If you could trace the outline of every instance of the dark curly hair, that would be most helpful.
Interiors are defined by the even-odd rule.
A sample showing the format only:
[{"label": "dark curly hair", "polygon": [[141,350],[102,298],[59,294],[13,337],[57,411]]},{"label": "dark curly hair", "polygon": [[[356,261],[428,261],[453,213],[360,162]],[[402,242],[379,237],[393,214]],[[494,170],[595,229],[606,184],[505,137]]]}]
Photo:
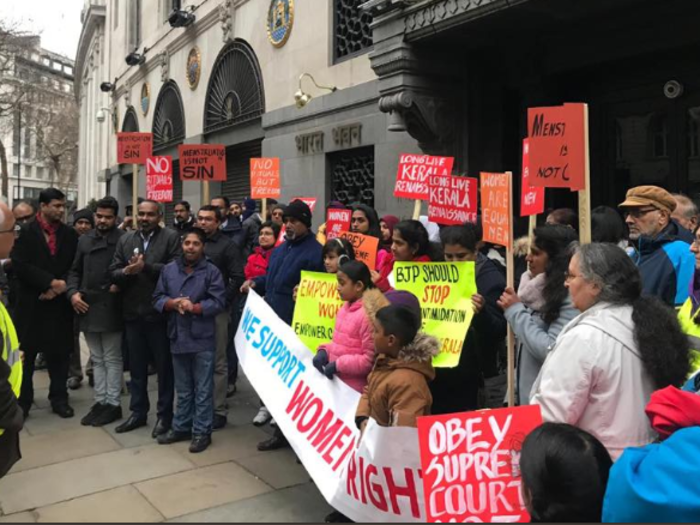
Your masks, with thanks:
[{"label": "dark curly hair", "polygon": [[627,254],[616,245],[605,243],[593,243],[578,247],[575,252],[583,279],[596,285],[600,290],[597,301],[621,305],[629,305],[633,306],[634,337],[646,370],[652,378],[656,390],[672,385],[682,386],[690,370],[689,342],[680,327],[675,311],[655,296],[642,296],[642,280],[638,269]]},{"label": "dark curly hair", "polygon": [[545,323],[550,324],[558,319],[562,306],[570,294],[564,285],[565,276],[571,257],[570,245],[577,241],[577,234],[571,227],[557,224],[552,225],[544,225],[534,229],[534,235],[533,244],[537,249],[546,252],[548,260],[545,270],[545,285],[542,293],[545,304],[540,313]]},{"label": "dark curly hair", "polygon": [[533,523],[564,522],[601,522],[603,502],[612,463],[612,459],[603,444],[591,434],[571,425],[560,423],[544,423],[529,434],[523,443],[520,460],[524,498]]},{"label": "dark curly hair", "polygon": [[395,226],[394,231],[398,231],[400,234],[402,239],[406,241],[410,247],[416,247],[416,252],[413,258],[425,255],[431,256],[431,246],[428,233],[426,229],[420,221],[414,220],[403,220]]}]

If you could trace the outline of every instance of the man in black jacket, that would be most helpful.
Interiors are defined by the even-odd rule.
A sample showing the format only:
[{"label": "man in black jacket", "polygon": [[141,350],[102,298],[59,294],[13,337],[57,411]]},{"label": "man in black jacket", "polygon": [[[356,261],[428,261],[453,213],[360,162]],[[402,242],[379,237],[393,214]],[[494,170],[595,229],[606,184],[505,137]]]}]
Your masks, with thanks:
[{"label": "man in black jacket", "polygon": [[145,199],[138,207],[138,230],[126,234],[119,239],[110,269],[112,281],[122,292],[123,310],[131,376],[130,417],[115,429],[119,433],[128,432],[146,425],[150,404],[148,394],[148,372],[149,356],[153,355],[156,364],[158,383],[157,421],[152,433],[154,438],[170,430],[173,414],[174,385],[173,368],[169,342],[166,331],[166,319],[153,308],[153,294],[163,267],[177,257],[181,251],[179,234],[175,230],[160,228],[162,213],[159,203]]},{"label": "man in black jacket", "polygon": [[205,254],[217,267],[221,272],[226,288],[227,309],[216,317],[216,356],[214,378],[214,398],[215,412],[213,428],[218,429],[226,425],[227,417],[227,407],[226,398],[229,379],[229,365],[237,371],[237,359],[232,363],[228,362],[227,355],[227,348],[229,341],[229,327],[230,313],[233,306],[238,304],[239,289],[244,280],[244,258],[241,248],[222,233],[220,229],[221,215],[218,206],[207,205],[200,208],[197,217],[198,226],[206,234]]},{"label": "man in black jacket", "polygon": [[188,201],[183,200],[175,204],[173,209],[174,213],[174,219],[172,228],[182,235],[192,230],[196,225],[196,221],[191,212],[191,207]]},{"label": "man in black jacket", "polygon": [[68,277],[67,286],[67,295],[78,317],[80,330],[84,333],[91,355],[95,385],[95,404],[81,421],[82,425],[102,426],[122,418],[121,402],[120,398],[123,372],[122,352],[121,348],[123,325],[121,298],[117,286],[111,283],[111,275],[108,269],[114,257],[117,242],[126,232],[117,228],[118,202],[110,197],[98,201],[95,216],[96,228],[80,237],[77,254]]},{"label": "man in black jacket", "polygon": [[53,412],[64,418],[73,417],[74,412],[68,403],[67,381],[70,354],[73,348],[73,311],[65,296],[67,276],[75,256],[78,239],[77,233],[62,222],[65,216],[65,194],[54,188],[48,188],[39,194],[40,209],[35,221],[22,226],[11,255],[13,268],[18,278],[18,292],[15,319],[19,339],[26,356],[19,404],[27,416],[32,405],[34,394],[32,381],[36,354],[42,352],[46,360],[50,378],[49,398]]}]

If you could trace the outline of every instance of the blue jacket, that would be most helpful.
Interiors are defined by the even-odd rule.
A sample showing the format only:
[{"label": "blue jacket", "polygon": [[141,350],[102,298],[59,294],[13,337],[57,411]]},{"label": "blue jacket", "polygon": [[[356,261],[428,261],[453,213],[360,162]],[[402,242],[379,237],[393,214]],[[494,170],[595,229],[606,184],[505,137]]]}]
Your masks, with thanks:
[{"label": "blue jacket", "polygon": [[700,476],[700,426],[679,429],[663,442],[626,450],[611,469],[603,508],[602,522],[700,522],[700,484],[697,480]]},{"label": "blue jacket", "polygon": [[322,254],[322,247],[316,240],[314,235],[310,232],[299,240],[287,241],[274,250],[270,258],[266,275],[254,279],[256,292],[264,296],[265,300],[282,320],[291,325],[294,311],[293,288],[299,284],[301,277],[301,271],[325,272]]},{"label": "blue jacket", "polygon": [[640,270],[644,294],[657,296],[671,306],[681,306],[689,296],[689,285],[695,270],[695,257],[689,250],[693,235],[673,221],[656,237],[640,236],[636,245],[636,252],[632,254],[632,258]]},{"label": "blue jacket", "polygon": [[[166,314],[168,325],[167,329],[172,353],[191,353],[203,351],[215,351],[215,316],[225,310],[226,300],[225,286],[220,272],[212,262],[205,258],[198,262],[191,274],[185,272],[184,257],[179,257],[163,268],[153,296],[154,306],[157,311]],[[175,311],[165,311],[168,300],[187,296],[192,303],[201,305],[201,314],[186,313],[182,315]]]}]

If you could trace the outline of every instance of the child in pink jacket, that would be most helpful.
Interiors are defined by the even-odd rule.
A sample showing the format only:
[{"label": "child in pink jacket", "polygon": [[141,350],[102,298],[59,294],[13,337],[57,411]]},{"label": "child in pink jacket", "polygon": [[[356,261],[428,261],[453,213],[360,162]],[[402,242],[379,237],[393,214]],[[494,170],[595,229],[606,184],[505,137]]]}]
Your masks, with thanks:
[{"label": "child in pink jacket", "polygon": [[338,290],[340,297],[346,303],[338,310],[332,341],[327,344],[320,345],[313,361],[314,367],[330,379],[336,375],[350,387],[361,393],[367,382],[367,377],[372,369],[375,359],[373,336],[373,328],[370,317],[374,301],[374,294],[382,295],[374,289],[369,268],[363,262],[352,260],[342,264],[337,272]]}]

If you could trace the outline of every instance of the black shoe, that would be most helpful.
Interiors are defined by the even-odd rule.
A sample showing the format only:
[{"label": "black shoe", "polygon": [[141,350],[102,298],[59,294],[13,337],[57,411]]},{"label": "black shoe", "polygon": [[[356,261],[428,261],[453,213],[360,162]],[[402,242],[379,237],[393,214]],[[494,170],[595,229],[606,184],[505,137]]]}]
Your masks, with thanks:
[{"label": "black shoe", "polygon": [[156,423],[151,434],[153,439],[156,439],[158,436],[166,434],[171,428],[171,423],[159,418]]},{"label": "black shoe", "polygon": [[123,415],[121,406],[115,405],[106,404],[101,412],[91,423],[93,427],[98,427],[106,425],[112,423],[117,420],[122,419]]},{"label": "black shoe", "polygon": [[157,443],[163,445],[168,444],[172,444],[178,442],[191,440],[193,435],[189,432],[178,432],[172,429],[169,429],[164,433],[157,436]]},{"label": "black shoe", "polygon": [[133,412],[126,421],[115,428],[115,433],[123,433],[132,431],[138,428],[143,427],[147,425],[147,418],[144,416],[140,416],[134,413]]},{"label": "black shoe", "polygon": [[237,387],[235,383],[233,384],[229,384],[227,388],[227,392],[226,397],[229,398],[233,397],[236,393],[237,391]]},{"label": "black shoe", "polygon": [[276,434],[269,439],[258,443],[257,448],[260,451],[269,451],[283,448],[289,446],[289,444],[285,437]]},{"label": "black shoe", "polygon": [[218,414],[214,414],[213,422],[212,426],[213,430],[217,430],[221,429],[225,427],[227,423],[227,417],[223,415]]},{"label": "black shoe", "polygon": [[196,436],[193,436],[189,449],[189,453],[198,453],[202,452],[208,448],[211,444],[212,440],[210,435],[200,435]]},{"label": "black shoe", "polygon": [[338,511],[334,511],[329,514],[324,519],[325,523],[355,523],[351,519],[346,516]]},{"label": "black shoe", "polygon": [[67,387],[72,390],[76,390],[79,389],[82,385],[82,381],[80,378],[76,377],[72,377],[68,379],[67,383]]},{"label": "black shoe", "polygon": [[55,404],[52,404],[52,411],[62,418],[71,418],[74,416],[74,412],[73,408],[69,405],[67,401],[59,402]]},{"label": "black shoe", "polygon": [[89,386],[94,388],[95,383],[94,380],[94,375],[92,374],[87,374],[88,376],[88,380]]},{"label": "black shoe", "polygon": [[81,425],[86,426],[91,426],[97,417],[101,414],[103,410],[107,408],[106,404],[99,403],[95,403],[91,408],[89,412],[80,421]]}]

